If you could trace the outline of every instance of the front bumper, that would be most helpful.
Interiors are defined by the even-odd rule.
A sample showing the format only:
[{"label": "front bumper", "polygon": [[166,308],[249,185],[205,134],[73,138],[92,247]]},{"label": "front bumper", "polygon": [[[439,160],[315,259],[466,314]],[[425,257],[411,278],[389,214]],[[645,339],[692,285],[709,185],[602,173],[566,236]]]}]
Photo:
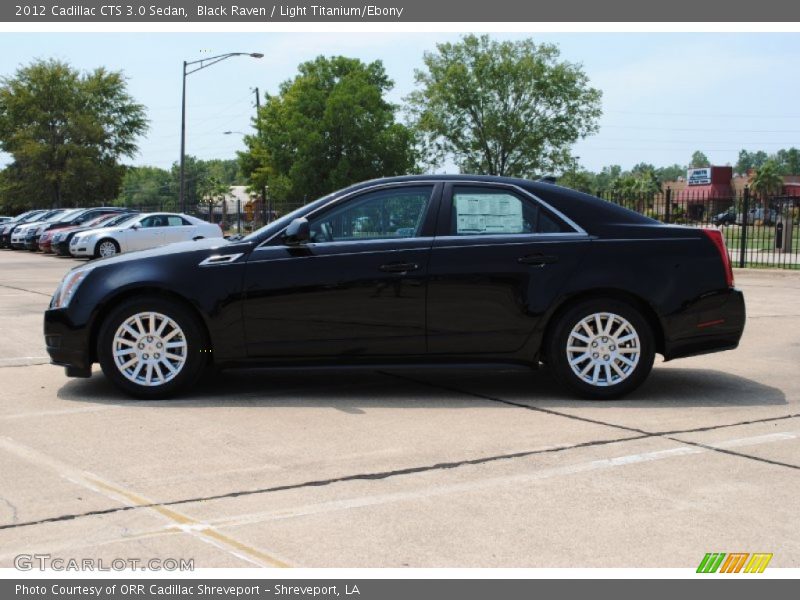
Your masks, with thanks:
[{"label": "front bumper", "polygon": [[52,244],[51,245],[52,252],[60,256],[70,256],[69,243],[66,241],[60,241]]},{"label": "front bumper", "polygon": [[86,326],[78,326],[73,323],[65,309],[47,309],[44,315],[44,332],[47,351],[53,364],[66,367],[67,375],[73,377],[90,377],[93,360],[91,351],[90,328]]},{"label": "front bumper", "polygon": [[91,256],[93,253],[93,244],[80,240],[78,244],[71,244],[69,248],[69,253],[73,256],[78,257]]},{"label": "front bumper", "polygon": [[664,356],[666,360],[733,349],[737,347],[743,333],[746,317],[746,311],[743,293],[739,289],[733,288],[710,294],[691,303],[676,314],[667,319],[665,330],[665,351]]}]

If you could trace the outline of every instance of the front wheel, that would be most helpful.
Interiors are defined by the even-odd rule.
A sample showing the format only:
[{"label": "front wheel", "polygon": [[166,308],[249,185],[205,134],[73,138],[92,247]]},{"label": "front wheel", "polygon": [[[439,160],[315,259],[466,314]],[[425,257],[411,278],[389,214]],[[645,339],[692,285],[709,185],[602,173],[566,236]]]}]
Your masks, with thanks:
[{"label": "front wheel", "polygon": [[94,258],[106,258],[114,256],[120,253],[120,246],[114,239],[102,239],[97,243],[94,254]]},{"label": "front wheel", "polygon": [[639,311],[627,303],[612,299],[591,299],[576,305],[560,316],[549,339],[547,357],[553,374],[558,381],[584,397],[594,399],[614,399],[629,393],[641,385],[651,371],[655,355],[654,338],[650,325]]},{"label": "front wheel", "polygon": [[99,332],[97,354],[104,374],[118,387],[130,395],[145,399],[166,398],[174,395],[195,383],[208,360],[210,354],[202,327],[192,313],[177,302],[157,297],[126,300],[113,310],[105,320]]}]

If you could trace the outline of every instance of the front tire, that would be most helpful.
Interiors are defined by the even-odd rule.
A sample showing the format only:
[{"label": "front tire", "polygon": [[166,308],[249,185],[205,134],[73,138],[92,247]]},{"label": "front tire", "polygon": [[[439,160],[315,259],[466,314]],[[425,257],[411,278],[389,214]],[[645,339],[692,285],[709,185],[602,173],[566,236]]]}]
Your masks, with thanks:
[{"label": "front tire", "polygon": [[171,397],[188,388],[196,382],[208,360],[210,353],[203,328],[194,315],[178,302],[154,296],[126,300],[115,308],[104,321],[99,332],[97,353],[103,373],[122,391],[137,398],[152,399]]},{"label": "front tire", "polygon": [[641,385],[651,371],[655,354],[654,336],[648,320],[635,308],[629,304],[615,299],[592,299],[580,303],[569,309],[558,318],[549,341],[546,352],[551,371],[558,382],[586,398],[604,400],[618,398],[631,392]]},{"label": "front tire", "polygon": [[120,246],[115,240],[108,238],[99,241],[96,245],[94,253],[94,258],[108,258],[120,254]]}]

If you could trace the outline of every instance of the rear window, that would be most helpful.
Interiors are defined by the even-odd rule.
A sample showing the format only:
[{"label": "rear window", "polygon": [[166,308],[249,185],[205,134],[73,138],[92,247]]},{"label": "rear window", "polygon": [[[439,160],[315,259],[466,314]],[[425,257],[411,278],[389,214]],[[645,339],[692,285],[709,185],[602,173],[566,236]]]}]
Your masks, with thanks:
[{"label": "rear window", "polygon": [[451,235],[503,235],[557,233],[568,233],[574,231],[560,219],[536,203],[509,190],[482,186],[456,186],[453,190],[451,216]]}]

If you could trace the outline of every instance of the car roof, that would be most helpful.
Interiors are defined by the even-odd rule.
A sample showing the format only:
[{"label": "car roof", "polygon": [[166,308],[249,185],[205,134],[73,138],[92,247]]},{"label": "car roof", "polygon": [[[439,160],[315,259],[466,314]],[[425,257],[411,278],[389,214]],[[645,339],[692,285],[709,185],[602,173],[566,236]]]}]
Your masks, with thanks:
[{"label": "car roof", "polygon": [[382,178],[361,182],[333,194],[331,198],[375,185],[408,182],[470,182],[495,183],[516,186],[531,193],[575,222],[587,232],[599,231],[604,224],[633,224],[650,225],[659,224],[659,221],[600,198],[548,182],[501,176],[470,174],[433,174],[429,175],[410,175]]}]

